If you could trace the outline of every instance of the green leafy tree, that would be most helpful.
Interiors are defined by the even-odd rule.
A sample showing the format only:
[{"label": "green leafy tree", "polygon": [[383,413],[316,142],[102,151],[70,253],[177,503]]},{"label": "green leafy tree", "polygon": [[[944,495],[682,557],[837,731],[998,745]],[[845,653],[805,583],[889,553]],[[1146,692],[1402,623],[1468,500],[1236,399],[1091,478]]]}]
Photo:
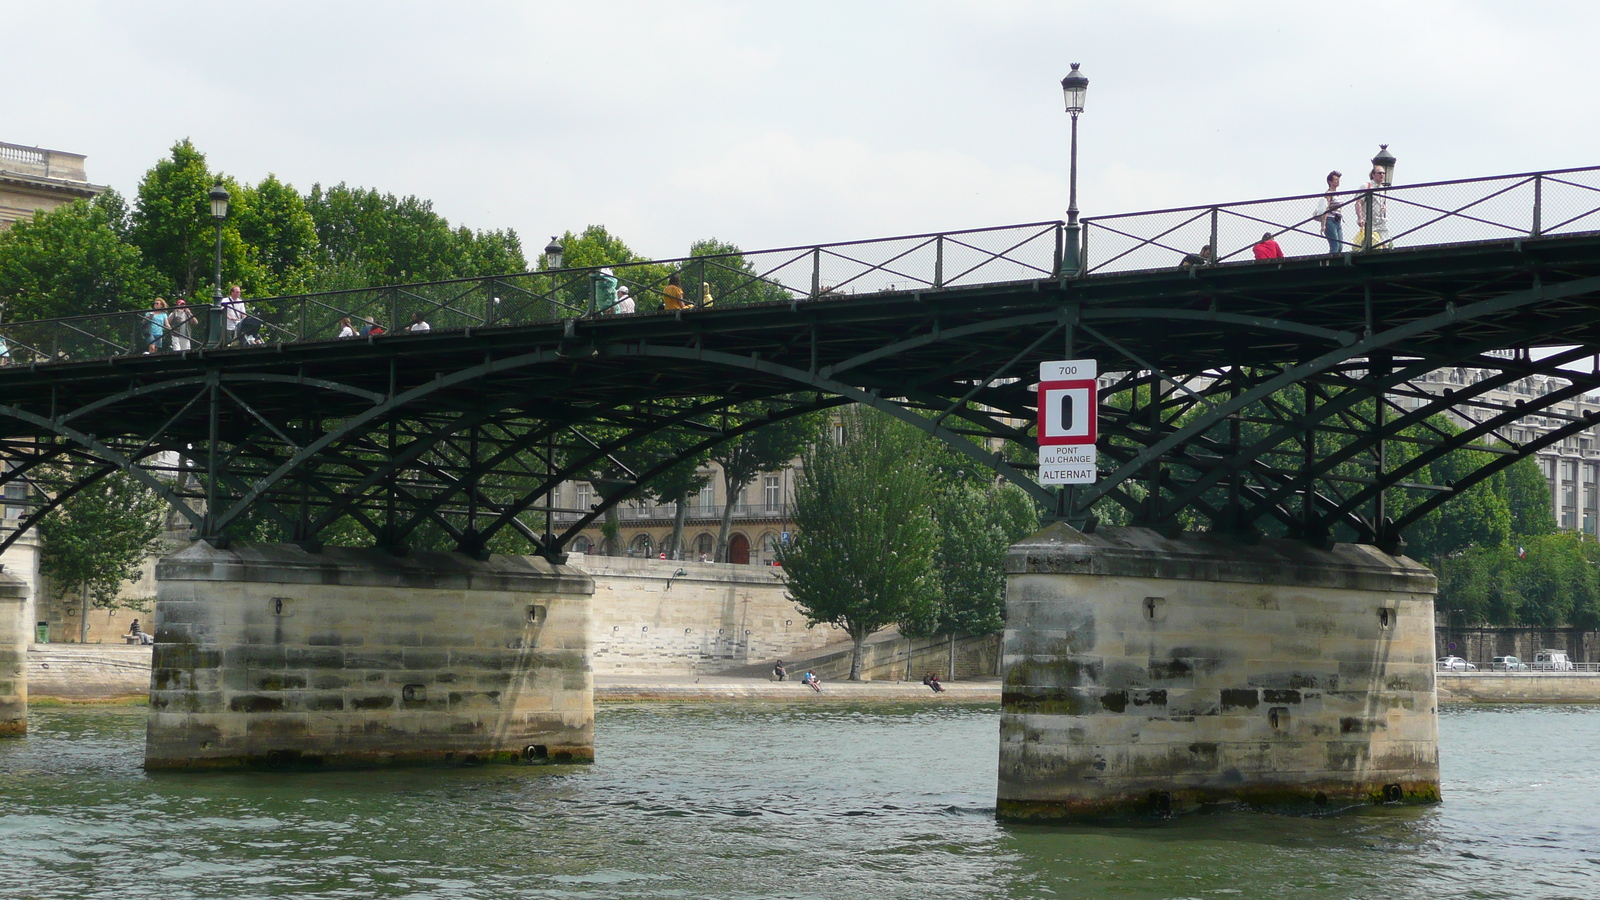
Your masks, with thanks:
[{"label": "green leafy tree", "polygon": [[925,611],[939,602],[940,591],[934,558],[940,540],[928,511],[928,497],[934,482],[921,447],[921,433],[876,411],[854,408],[843,414],[844,440],[838,443],[819,432],[804,454],[804,467],[797,482],[794,511],[795,537],[777,552],[786,572],[789,592],[811,625],[830,623],[844,630],[853,641],[850,680],[860,680],[865,640],[888,625],[928,615]]},{"label": "green leafy tree", "polygon": [[1505,492],[1511,515],[1511,532],[1515,535],[1541,535],[1556,532],[1557,524],[1553,515],[1550,486],[1535,460],[1530,458],[1524,458],[1505,469]]},{"label": "green leafy tree", "polygon": [[[138,188],[128,236],[147,262],[164,280],[164,293],[179,292],[192,298],[211,293],[216,242],[215,221],[211,214],[209,192],[219,179],[233,197],[240,197],[244,192],[235,181],[209,172],[205,156],[186,138],[173,146],[170,157],[161,160],[145,174]],[[223,223],[223,283],[238,283],[251,293],[258,293],[263,285],[262,270],[251,260],[249,249],[239,234],[236,217],[232,215]]]},{"label": "green leafy tree", "polygon": [[122,240],[127,210],[121,198],[110,190],[91,201],[79,200],[49,212],[38,212],[0,233],[0,299],[6,320],[17,321],[109,312],[145,307],[156,294],[158,277],[144,264],[140,251]]},{"label": "green leafy tree", "polygon": [[89,608],[113,608],[136,605],[138,601],[119,600],[122,583],[138,578],[143,561],[157,550],[164,505],[156,494],[124,473],[118,471],[93,484],[67,500],[40,523],[41,545],[40,570],[64,593],[78,592],[82,605],[80,641],[86,641]]},{"label": "green leafy tree", "polygon": [[528,268],[515,230],[473,231],[464,227],[456,228],[434,210],[431,202],[411,195],[400,197],[367,188],[351,188],[342,183],[328,188],[315,184],[303,200],[316,229],[318,268],[311,282],[319,289],[337,289],[523,272]]},{"label": "green leafy tree", "polygon": [[262,277],[255,289],[262,293],[278,295],[302,292],[309,282],[317,262],[317,235],[314,221],[301,194],[269,173],[262,181],[241,191],[230,211],[230,218]]},{"label": "green leafy tree", "polygon": [[996,633],[1004,627],[1006,582],[1003,557],[1010,546],[1038,529],[1038,512],[1029,497],[1014,485],[993,482],[981,476],[974,478],[956,477],[940,485],[934,493],[933,517],[940,537],[935,559],[941,595],[938,604],[901,623],[902,633],[917,636]]}]

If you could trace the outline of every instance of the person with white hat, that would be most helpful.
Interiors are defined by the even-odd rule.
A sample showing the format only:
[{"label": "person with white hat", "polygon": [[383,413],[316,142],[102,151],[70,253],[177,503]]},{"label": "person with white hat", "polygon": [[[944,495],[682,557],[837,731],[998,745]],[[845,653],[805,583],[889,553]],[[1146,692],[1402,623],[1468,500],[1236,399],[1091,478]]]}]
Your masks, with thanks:
[{"label": "person with white hat", "polygon": [[631,314],[636,312],[636,304],[628,288],[624,285],[617,288],[617,300],[615,308],[615,314]]}]

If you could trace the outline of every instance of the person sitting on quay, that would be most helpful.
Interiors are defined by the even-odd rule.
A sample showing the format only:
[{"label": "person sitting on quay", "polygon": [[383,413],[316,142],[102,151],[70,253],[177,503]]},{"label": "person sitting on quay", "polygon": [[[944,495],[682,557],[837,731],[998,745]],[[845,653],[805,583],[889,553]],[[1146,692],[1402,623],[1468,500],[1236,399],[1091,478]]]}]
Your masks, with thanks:
[{"label": "person sitting on quay", "polygon": [[1255,259],[1259,260],[1278,259],[1285,258],[1282,249],[1271,233],[1267,231],[1262,237],[1252,248]]},{"label": "person sitting on quay", "polygon": [[944,689],[936,673],[930,673],[924,676],[922,683],[936,693],[943,692]]},{"label": "person sitting on quay", "polygon": [[783,660],[779,659],[774,665],[773,674],[776,680],[781,682],[786,680],[787,672]]},{"label": "person sitting on quay", "polygon": [[131,623],[129,631],[125,638],[129,643],[136,643],[142,645],[149,645],[154,643],[153,636],[143,631],[138,618],[134,618]]},{"label": "person sitting on quay", "polygon": [[821,693],[820,681],[813,671],[807,670],[802,677],[802,683],[810,687],[817,692]]}]

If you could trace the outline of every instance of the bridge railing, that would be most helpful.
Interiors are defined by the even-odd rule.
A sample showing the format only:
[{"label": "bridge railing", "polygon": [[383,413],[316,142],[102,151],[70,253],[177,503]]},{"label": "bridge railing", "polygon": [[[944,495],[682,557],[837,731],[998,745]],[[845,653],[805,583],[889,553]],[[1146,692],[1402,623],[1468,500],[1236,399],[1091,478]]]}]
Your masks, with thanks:
[{"label": "bridge railing", "polygon": [[[402,331],[416,316],[436,332],[618,314],[620,301],[605,286],[601,267],[571,267],[535,272],[245,300],[248,316],[235,331],[227,331],[209,303],[188,306],[194,320],[182,331],[168,328],[160,316],[172,311],[142,310],[0,324],[0,363],[47,363],[143,354],[154,345],[159,353],[175,351],[174,332],[196,348],[230,340],[233,346],[336,340],[346,323],[357,333],[376,324],[388,335]],[[1061,260],[1062,222],[1046,222],[747,252],[621,263],[607,267],[618,288],[627,288],[638,314],[666,308],[669,280],[676,274],[688,305],[697,308],[708,293],[713,306],[822,299],[897,290],[927,290],[1053,277]]]},{"label": "bridge railing", "polygon": [[[1451,244],[1600,230],[1600,166],[1342,192],[1335,195],[1342,232],[1338,252],[1368,252],[1400,247]],[[1082,253],[1085,275],[1175,267],[1204,246],[1212,246],[1215,263],[1254,261],[1253,247],[1267,234],[1276,239],[1286,256],[1325,255],[1333,251],[1316,216],[1328,206],[1325,193],[1317,193],[1252,201],[1085,218]],[[1370,215],[1375,225],[1370,235],[1364,226]]]}]

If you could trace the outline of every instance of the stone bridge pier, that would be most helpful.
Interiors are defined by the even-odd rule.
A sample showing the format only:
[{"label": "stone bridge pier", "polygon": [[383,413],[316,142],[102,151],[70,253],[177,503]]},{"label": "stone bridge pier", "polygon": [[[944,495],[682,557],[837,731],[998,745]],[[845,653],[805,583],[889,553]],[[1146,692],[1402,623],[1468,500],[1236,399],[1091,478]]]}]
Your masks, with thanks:
[{"label": "stone bridge pier", "polygon": [[30,589],[24,580],[0,570],[0,737],[22,735],[27,729],[27,707],[26,650],[28,641],[27,601]]},{"label": "stone bridge pier", "polygon": [[1169,814],[1210,804],[1247,803],[1317,810],[1367,802],[1430,802],[1440,798],[1432,633],[1435,576],[1417,564],[1364,545],[1340,544],[1323,551],[1295,541],[1264,539],[1252,544],[1204,533],[1168,538],[1145,528],[1104,528],[1087,535],[1059,523],[1010,548],[997,811],[1003,819],[1041,820],[1135,813]]},{"label": "stone bridge pier", "polygon": [[199,541],[160,562],[146,759],[147,769],[280,765],[370,766],[388,764],[511,761],[587,761],[593,758],[593,684],[588,655],[591,579],[576,569],[535,558],[495,556],[483,561],[452,553],[415,553],[401,558],[381,551],[333,548],[315,554],[292,545],[244,544],[223,551]]}]

